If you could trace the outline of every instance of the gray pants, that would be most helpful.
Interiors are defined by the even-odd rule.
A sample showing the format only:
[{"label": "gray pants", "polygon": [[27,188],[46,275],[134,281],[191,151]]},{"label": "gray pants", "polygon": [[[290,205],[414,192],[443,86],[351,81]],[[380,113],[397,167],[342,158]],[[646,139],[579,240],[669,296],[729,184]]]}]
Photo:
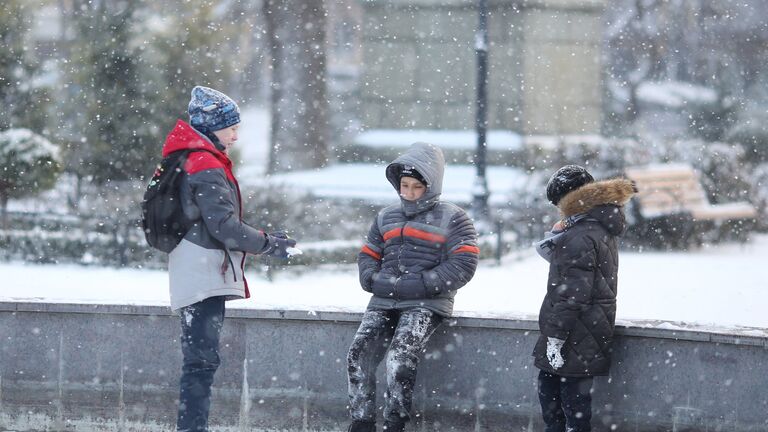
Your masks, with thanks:
[{"label": "gray pants", "polygon": [[386,354],[386,371],[387,389],[385,393],[384,419],[393,422],[405,422],[411,418],[411,410],[412,396],[420,354],[422,353],[429,338],[442,321],[442,317],[427,309],[417,308],[404,311],[390,310],[366,310],[348,353],[349,405],[351,419],[361,421],[375,421],[376,379],[376,368]]}]

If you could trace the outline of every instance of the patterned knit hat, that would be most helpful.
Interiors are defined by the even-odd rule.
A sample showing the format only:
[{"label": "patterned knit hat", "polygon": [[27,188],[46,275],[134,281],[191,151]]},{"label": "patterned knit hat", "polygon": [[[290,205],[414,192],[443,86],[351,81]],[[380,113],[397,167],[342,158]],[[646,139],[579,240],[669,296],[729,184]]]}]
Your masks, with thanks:
[{"label": "patterned knit hat", "polygon": [[240,122],[240,113],[238,105],[230,98],[224,94],[216,90],[207,87],[199,86],[195,86],[191,93],[191,98],[188,108],[191,126],[203,132],[211,132],[227,128]]}]

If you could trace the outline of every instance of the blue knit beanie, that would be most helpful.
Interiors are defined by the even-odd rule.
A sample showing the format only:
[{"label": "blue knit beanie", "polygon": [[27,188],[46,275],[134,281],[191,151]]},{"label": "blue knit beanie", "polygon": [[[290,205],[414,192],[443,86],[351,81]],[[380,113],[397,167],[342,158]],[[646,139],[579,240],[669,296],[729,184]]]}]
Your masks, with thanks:
[{"label": "blue knit beanie", "polygon": [[203,132],[211,132],[227,128],[240,122],[240,111],[238,105],[230,98],[224,94],[216,90],[202,86],[195,86],[191,93],[191,98],[188,108],[191,126]]}]

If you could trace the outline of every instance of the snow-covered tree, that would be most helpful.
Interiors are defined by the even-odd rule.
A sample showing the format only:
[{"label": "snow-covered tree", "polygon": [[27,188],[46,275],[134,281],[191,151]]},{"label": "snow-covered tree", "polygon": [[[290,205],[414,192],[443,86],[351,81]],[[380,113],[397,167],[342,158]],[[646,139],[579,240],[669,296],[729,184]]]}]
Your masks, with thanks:
[{"label": "snow-covered tree", "polygon": [[204,1],[182,2],[171,1],[168,6],[173,6],[174,13],[164,13],[162,21],[155,15],[158,11],[148,10],[143,11],[145,21],[141,25],[142,38],[149,48],[142,55],[153,75],[153,82],[144,84],[153,88],[158,97],[152,109],[156,114],[156,121],[163,131],[171,127],[177,118],[186,119],[191,89],[196,85],[202,85],[214,88],[229,94],[237,101],[241,101],[240,95],[230,93],[230,83],[232,76],[232,65],[238,63],[239,52],[232,50],[228,43],[235,35],[238,29],[227,20],[227,10],[211,2]]},{"label": "snow-covered tree", "polygon": [[763,163],[756,166],[754,170],[749,174],[750,176],[749,181],[752,186],[752,190],[750,198],[752,203],[758,208],[759,214],[763,216],[757,219],[758,229],[768,230],[768,221],[765,220],[768,218],[768,163]]},{"label": "snow-covered tree", "polygon": [[15,127],[31,127],[37,130],[42,129],[45,117],[45,88],[35,85],[36,74],[39,70],[38,63],[33,57],[33,52],[26,44],[26,38],[32,23],[30,7],[31,3],[20,0],[4,0],[0,6],[0,102],[3,107],[0,117],[0,131]]},{"label": "snow-covered tree", "polygon": [[[619,134],[639,134],[635,122],[642,116],[644,107],[659,103],[659,90],[666,89],[680,90],[676,96],[680,104],[661,105],[662,109],[681,113],[682,131],[687,126],[689,135],[712,141],[723,139],[734,120],[734,114],[740,104],[749,94],[748,90],[761,75],[767,56],[768,29],[765,25],[768,3],[761,0],[746,0],[737,2],[712,0],[618,0],[608,3],[606,18],[607,23],[605,36],[607,99],[607,132]],[[715,97],[701,97],[710,93]]]},{"label": "snow-covered tree", "polygon": [[0,133],[0,207],[2,211],[2,220],[3,228],[7,229],[7,203],[10,198],[17,198],[26,197],[51,188],[55,184],[60,168],[58,148],[45,138],[27,129],[10,129]]},{"label": "snow-covered tree", "polygon": [[739,104],[734,124],[727,132],[726,138],[730,141],[742,144],[747,151],[746,158],[756,163],[768,161],[768,130],[765,126],[768,122],[768,78],[763,78],[750,87],[744,100]]},{"label": "snow-covered tree", "polygon": [[152,117],[150,99],[145,92],[147,88],[140,55],[140,47],[135,46],[132,30],[139,2],[127,0],[95,1],[75,0],[72,9],[72,23],[76,37],[72,44],[69,65],[67,72],[71,82],[66,99],[58,109],[69,110],[75,144],[69,146],[67,167],[81,176],[89,176],[100,183],[110,179],[115,180],[135,178],[145,175],[150,171],[154,161],[156,143],[150,127]]},{"label": "snow-covered tree", "polygon": [[326,84],[326,38],[325,33],[327,16],[324,0],[264,0],[264,6],[271,58],[272,88],[271,103],[272,123],[269,171],[274,172],[296,169],[321,167],[326,165],[329,155],[329,108]]}]

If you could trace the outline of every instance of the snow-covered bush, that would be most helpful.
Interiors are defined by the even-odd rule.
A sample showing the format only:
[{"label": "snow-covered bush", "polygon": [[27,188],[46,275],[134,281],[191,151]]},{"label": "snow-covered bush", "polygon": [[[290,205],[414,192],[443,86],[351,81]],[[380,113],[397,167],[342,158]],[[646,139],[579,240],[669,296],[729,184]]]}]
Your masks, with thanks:
[{"label": "snow-covered bush", "polygon": [[250,224],[266,231],[278,230],[287,232],[300,241],[337,240],[362,239],[367,233],[369,227],[379,207],[365,202],[353,200],[338,200],[318,197],[286,186],[271,186],[243,188],[244,219]]},{"label": "snow-covered bush", "polygon": [[746,152],[746,158],[754,163],[758,163],[768,161],[768,130],[765,126],[768,122],[768,79],[763,73],[744,91],[744,99],[739,101],[738,107],[735,111],[735,122],[725,134],[725,138],[728,142],[739,143],[743,146]]},{"label": "snow-covered bush", "polygon": [[765,231],[768,230],[768,221],[765,220],[768,218],[768,163],[762,163],[754,168],[748,176],[748,182],[752,187],[751,200],[752,204],[756,206],[760,215],[757,225],[758,229]]},{"label": "snow-covered bush", "polygon": [[[145,185],[139,181],[108,182],[100,186],[86,179],[78,183],[73,175],[64,175],[57,181],[55,189],[45,193],[38,199],[15,200],[11,207],[14,211],[9,214],[9,229],[5,231],[0,248],[0,257],[6,260],[20,260],[28,262],[55,263],[69,263],[123,267],[141,267],[164,268],[165,254],[159,253],[147,245],[139,225],[140,203]],[[38,203],[42,199],[46,203]]]},{"label": "snow-covered bush", "polygon": [[13,214],[12,223],[13,229],[5,231],[0,238],[0,259],[39,263],[64,263],[121,267],[130,267],[165,268],[165,254],[158,253],[147,246],[140,229],[133,224],[116,225],[101,218],[93,218],[81,216],[28,213]]},{"label": "snow-covered bush", "polygon": [[750,196],[751,186],[748,180],[748,174],[752,166],[745,159],[745,152],[743,147],[737,144],[731,144],[719,142],[705,144],[706,148],[699,157],[697,167],[702,173],[702,184],[708,192],[710,203],[721,203],[748,200]]},{"label": "snow-covered bush", "polygon": [[541,168],[531,171],[527,181],[510,190],[507,205],[499,214],[506,230],[516,232],[519,247],[528,247],[533,241],[542,237],[545,231],[549,230],[558,218],[558,211],[546,198],[546,185],[551,174],[550,170]]},{"label": "snow-covered bush", "polygon": [[733,127],[729,129],[726,135],[726,139],[730,142],[739,143],[744,146],[747,153],[746,156],[751,160],[759,162],[768,160],[768,130],[765,126],[768,122],[768,103],[764,104],[760,104],[753,102],[748,102],[745,106],[743,110],[739,112],[738,117]]},{"label": "snow-covered bush", "polygon": [[27,129],[10,129],[0,133],[0,204],[3,216],[3,227],[7,225],[6,213],[7,203],[10,198],[26,197],[51,188],[55,184],[59,171],[60,162],[58,154],[58,149],[45,138]]},{"label": "snow-covered bush", "polygon": [[[14,212],[12,227],[0,241],[0,259],[47,263],[71,263],[120,267],[165,268],[166,255],[156,251],[147,245],[139,225],[141,199],[145,185],[137,181],[108,182],[101,186],[84,180],[72,206],[69,214],[46,214],[31,212]],[[306,255],[292,260],[289,265],[315,265],[343,263],[354,263],[365,235],[379,207],[367,203],[337,201],[317,198],[288,188],[271,186],[260,188],[243,188],[244,218],[246,222],[264,231],[284,230],[304,244],[309,244]],[[269,262],[257,256],[249,258],[256,264],[251,270],[263,270],[261,264]],[[280,268],[282,263],[271,260],[269,265]]]},{"label": "snow-covered bush", "polygon": [[566,136],[564,137],[530,137],[526,143],[525,156],[525,164],[527,169],[543,170],[547,172],[553,172],[563,165],[572,164],[580,165],[585,167],[598,177],[609,177],[619,175],[626,166],[640,165],[652,162],[654,158],[654,148],[653,144],[625,138],[612,138],[597,136]]}]

